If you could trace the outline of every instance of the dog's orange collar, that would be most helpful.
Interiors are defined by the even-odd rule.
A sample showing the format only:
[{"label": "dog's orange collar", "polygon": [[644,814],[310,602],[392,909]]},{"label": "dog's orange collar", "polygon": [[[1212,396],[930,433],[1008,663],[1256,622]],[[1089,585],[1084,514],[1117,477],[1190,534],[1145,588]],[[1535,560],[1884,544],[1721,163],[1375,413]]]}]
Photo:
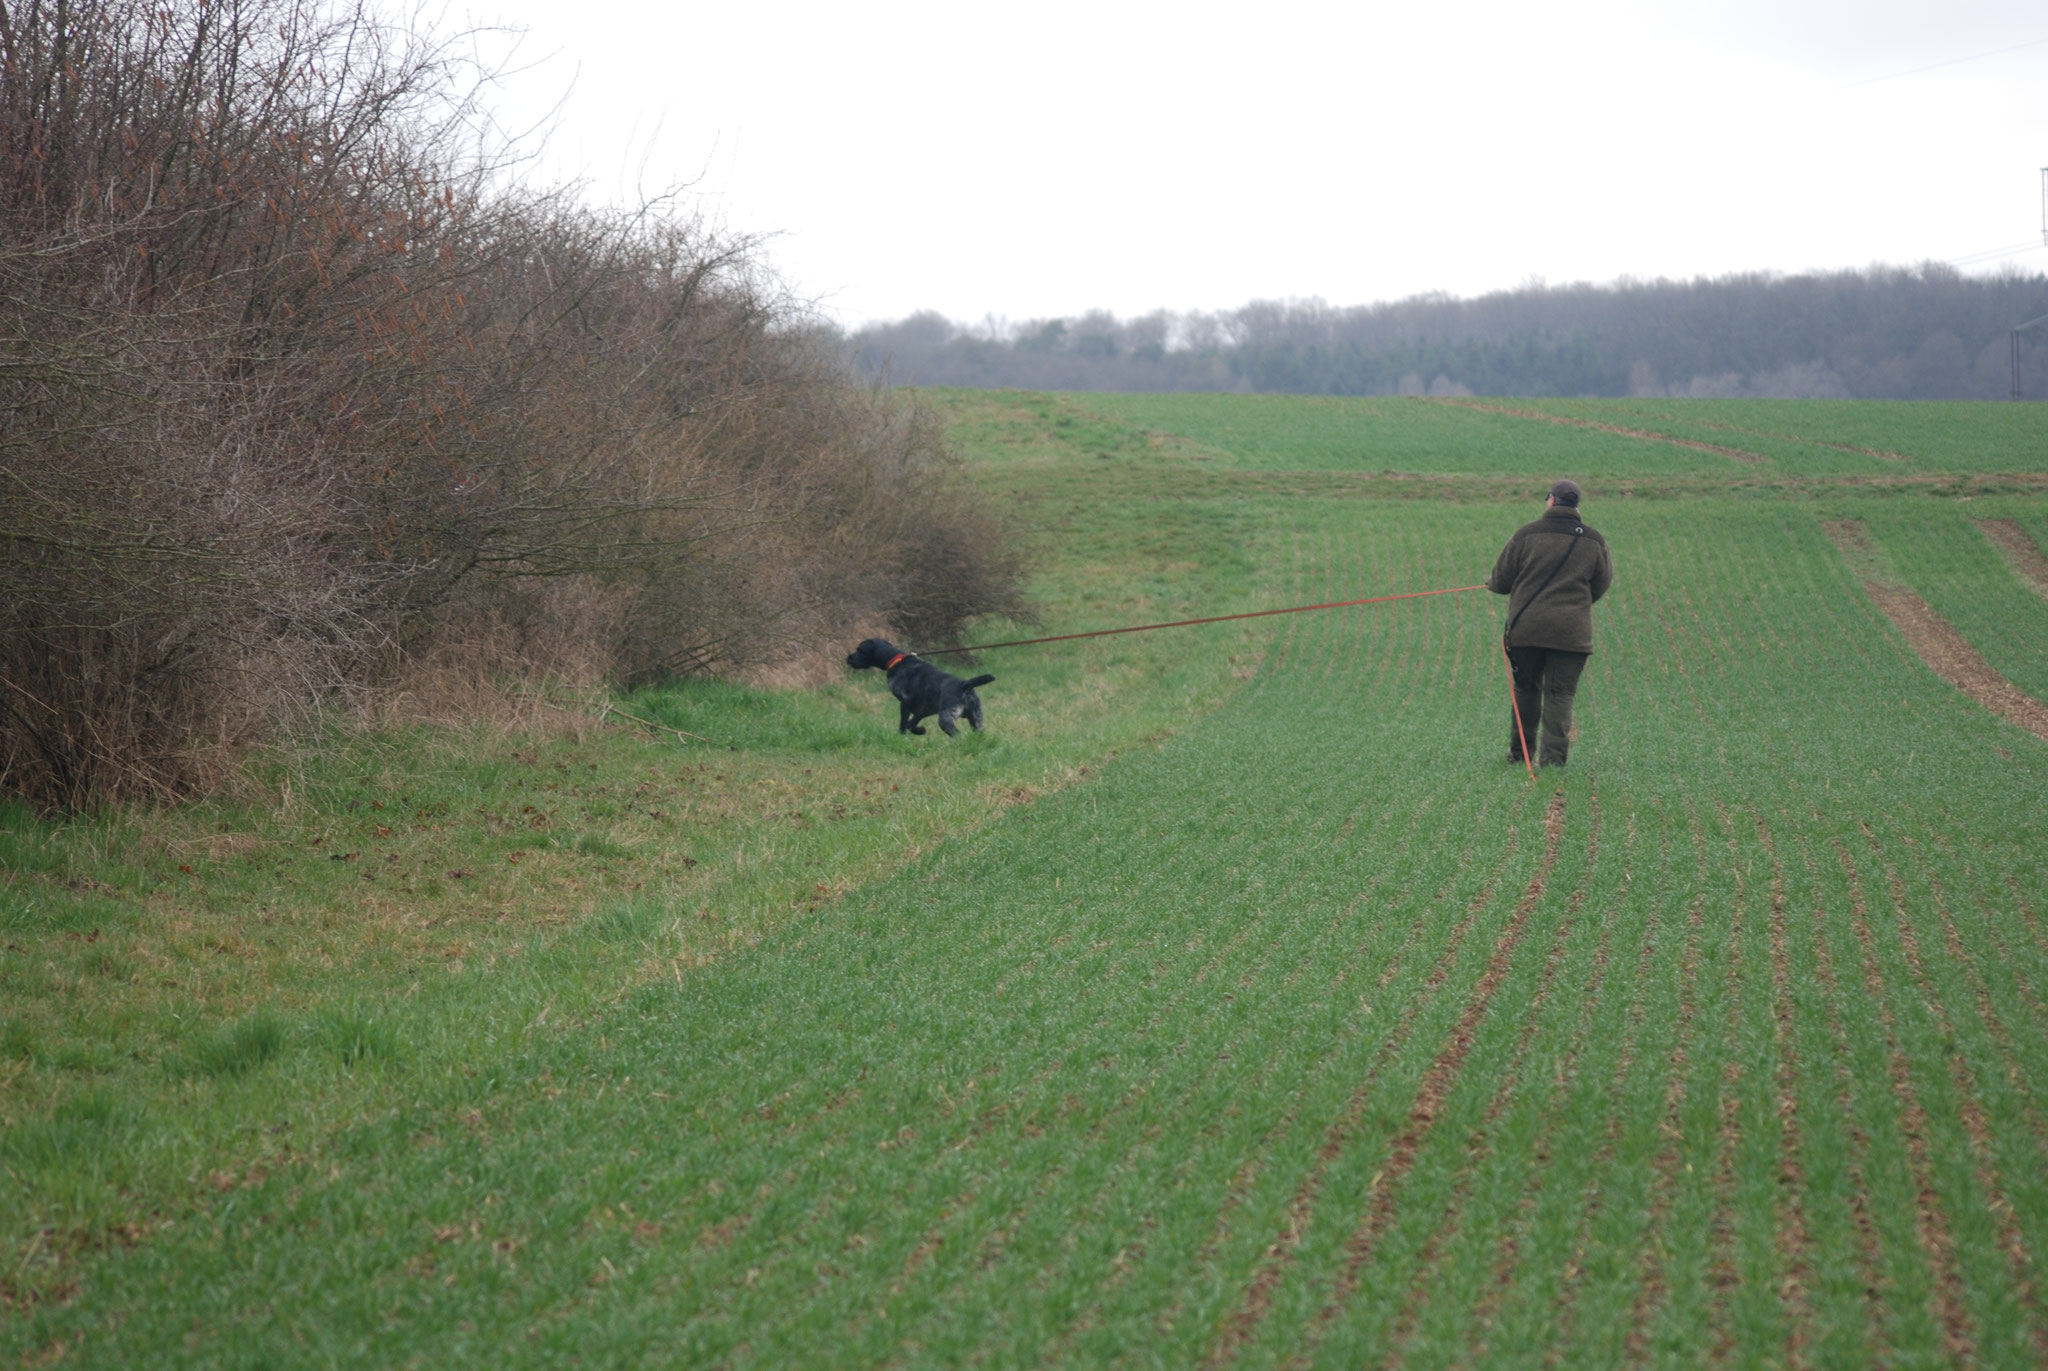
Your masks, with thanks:
[{"label": "dog's orange collar", "polygon": [[908,654],[899,652],[886,663],[883,669],[886,671],[892,670],[905,659]]}]

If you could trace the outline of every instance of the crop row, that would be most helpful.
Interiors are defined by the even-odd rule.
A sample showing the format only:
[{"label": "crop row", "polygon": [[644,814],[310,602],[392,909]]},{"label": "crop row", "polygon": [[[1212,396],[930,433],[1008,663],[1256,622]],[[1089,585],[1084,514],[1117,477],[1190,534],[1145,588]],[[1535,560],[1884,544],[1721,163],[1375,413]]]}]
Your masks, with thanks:
[{"label": "crop row", "polygon": [[[1534,783],[1506,763],[1497,602],[1476,594],[1275,619],[1264,672],[1221,712],[1083,787],[1042,800],[727,962],[643,986],[596,1020],[524,1042],[458,1110],[364,1123],[315,1165],[239,1192],[197,1222],[105,1263],[151,1297],[39,1312],[36,1334],[202,1361],[221,1353],[364,1361],[582,1358],[586,1363],[1348,1365],[2034,1362],[2048,1333],[2035,1272],[2048,1247],[2048,904],[2041,896],[2048,747],[1981,713],[1905,654],[1808,513],[1705,501],[1596,510],[1621,567],[1584,688],[1573,764]],[[1497,509],[1365,506],[1305,517],[1275,575],[1276,602],[1473,581],[1514,521]],[[245,1291],[242,1322],[186,1345],[180,1292],[223,1285]],[[411,1227],[392,1232],[388,1195],[407,1195]],[[1228,640],[1189,630],[1191,653]]]}]

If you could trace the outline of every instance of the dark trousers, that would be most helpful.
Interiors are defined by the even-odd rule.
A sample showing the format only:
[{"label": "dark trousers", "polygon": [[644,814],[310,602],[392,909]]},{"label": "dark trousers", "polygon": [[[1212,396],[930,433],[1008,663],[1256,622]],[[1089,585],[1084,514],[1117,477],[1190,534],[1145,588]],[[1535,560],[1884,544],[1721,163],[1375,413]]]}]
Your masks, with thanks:
[{"label": "dark trousers", "polygon": [[[1542,765],[1562,765],[1567,761],[1575,691],[1590,654],[1533,647],[1510,647],[1508,652],[1514,685],[1514,697],[1521,724]],[[1522,741],[1512,717],[1510,721],[1510,754],[1519,761],[1523,754]]]}]

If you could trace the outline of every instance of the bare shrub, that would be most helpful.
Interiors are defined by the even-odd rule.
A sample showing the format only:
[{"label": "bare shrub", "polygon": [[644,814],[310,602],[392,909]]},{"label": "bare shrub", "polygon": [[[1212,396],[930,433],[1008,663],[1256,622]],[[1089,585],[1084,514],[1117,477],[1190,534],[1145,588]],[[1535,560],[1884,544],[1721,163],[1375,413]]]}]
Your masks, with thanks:
[{"label": "bare shrub", "polygon": [[419,151],[397,157],[389,134],[443,100],[451,62],[432,46],[404,46],[356,13],[327,18],[294,3],[164,8],[123,0],[0,10],[0,474],[0,771],[7,785],[53,805],[192,787],[200,750],[239,742],[281,711],[345,684],[388,632],[388,612],[414,570],[401,558],[365,556],[362,537],[390,453],[337,403],[338,388],[373,371],[367,347],[338,346],[342,333],[408,294],[406,237],[426,214],[455,218],[450,185],[432,210]]},{"label": "bare shrub", "polygon": [[726,504],[684,513],[668,526],[684,555],[642,580],[642,595],[624,641],[617,674],[629,684],[701,672],[744,670],[759,678],[802,679],[807,672],[783,670],[837,643],[839,655],[868,628],[881,627],[923,645],[951,641],[974,615],[1023,613],[1022,570],[1007,530],[972,491],[935,415],[908,396],[837,383],[839,363],[830,348],[811,335],[791,334],[763,340],[774,371],[757,379],[754,407],[722,437],[722,457],[756,482],[749,519],[733,522]]},{"label": "bare shrub", "polygon": [[[481,140],[467,47],[310,0],[35,2],[0,13],[0,786],[57,807],[205,785],[204,763],[299,709],[425,673],[636,679],[786,660],[806,642],[879,613],[934,627],[1015,601],[1014,577],[915,409],[853,387],[761,264],[754,241],[717,236],[667,202],[611,212],[517,184],[515,151]],[[916,590],[903,569],[919,539],[973,574]],[[903,500],[961,526],[950,535],[903,523]]]}]

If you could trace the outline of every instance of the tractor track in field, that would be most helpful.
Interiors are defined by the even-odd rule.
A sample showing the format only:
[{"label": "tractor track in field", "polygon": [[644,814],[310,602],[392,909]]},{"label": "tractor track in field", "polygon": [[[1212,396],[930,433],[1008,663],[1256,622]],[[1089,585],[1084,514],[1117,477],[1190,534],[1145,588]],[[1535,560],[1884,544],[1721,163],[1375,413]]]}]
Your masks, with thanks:
[{"label": "tractor track in field", "polygon": [[[1384,1040],[1367,1071],[1328,1128],[1310,1167],[1289,1201],[1279,1230],[1265,1247],[1263,1257],[1236,1308],[1223,1323],[1204,1365],[1214,1367],[1230,1364],[1270,1311],[1274,1291],[1292,1266],[1294,1254],[1306,1234],[1328,1169],[1349,1147],[1362,1126],[1382,1069],[1408,1041],[1415,1020],[1448,978],[1460,949],[1482,912],[1491,904],[1499,877],[1512,861],[1518,846],[1512,825],[1507,845],[1495,863],[1494,869],[1450,934],[1423,984],[1411,993],[1394,1028]],[[1398,966],[1390,966],[1379,982],[1382,988],[1393,978]],[[1477,846],[1467,848],[1468,859]]]},{"label": "tractor track in field", "polygon": [[[1353,1016],[1340,1033],[1333,1036],[1300,1080],[1280,1118],[1264,1132],[1246,1160],[1236,1169],[1223,1195],[1209,1234],[1196,1258],[1196,1269],[1209,1269],[1217,1259],[1231,1233],[1231,1219],[1255,1183],[1273,1146],[1292,1129],[1312,1086],[1365,1026],[1365,1015]],[[1346,905],[1345,922],[1350,925],[1401,866],[1403,856],[1411,850],[1418,834],[1423,832],[1431,801],[1426,799],[1410,816],[1393,849],[1393,859],[1382,865]],[[1382,991],[1397,977],[1407,955],[1428,927],[1431,910],[1455,888],[1469,866],[1476,847],[1460,863],[1433,900],[1426,903],[1395,945],[1374,985]],[[1350,965],[1339,970],[1333,984],[1341,984],[1372,948],[1371,938],[1357,947]],[[1162,1330],[1174,1326],[1183,1305],[1178,1296],[1156,1320]],[[1362,650],[1362,634],[1340,634],[1353,661]],[[1396,672],[1409,667],[1411,655],[1405,634],[1402,653],[1389,667]],[[1403,1038],[1421,1005],[1412,1002],[1396,1031]],[[1072,1326],[1055,1340],[1054,1349],[1068,1347],[1083,1327]],[[1480,807],[1481,818],[1490,811],[1497,796],[1490,796]],[[1081,1319],[1083,1324],[1101,1308],[1099,1299]],[[1352,821],[1348,818],[1342,830],[1349,839]],[[1266,1065],[1267,1073],[1284,1050]],[[1376,1062],[1372,1070],[1376,1074],[1382,1063]],[[1289,984],[1301,973],[1298,966]]]},{"label": "tractor track in field", "polygon": [[1455,397],[1435,397],[1435,403],[1504,416],[1608,433],[1619,436],[1723,456],[1747,464],[1766,464],[1768,456],[1748,450],[1603,422]]},{"label": "tractor track in field", "polygon": [[[1318,635],[1288,642],[1280,655],[1291,662],[1298,659],[1298,669],[1305,668],[1326,674],[1333,668],[1342,668],[1338,659],[1347,656],[1354,659],[1362,650],[1362,635],[1358,633],[1341,633],[1341,635]],[[1018,1230],[1018,1224],[1022,1219],[1021,1213],[1010,1213],[980,1245],[977,1254],[977,1271],[987,1271],[1004,1259],[1004,1251]],[[1230,959],[1239,944],[1256,924],[1247,924],[1229,943],[1206,961],[1176,998],[1176,1002],[1186,995],[1192,986],[1207,979],[1212,971]],[[1116,1177],[1135,1165],[1147,1145],[1147,1139],[1137,1139],[1112,1170],[1096,1194],[1096,1200],[1116,1186]],[[1071,1324],[1051,1349],[1056,1360],[1060,1346],[1071,1346],[1071,1340],[1083,1332],[1090,1322],[1091,1314],[1085,1314]],[[1138,1256],[1132,1256],[1115,1268],[1111,1279],[1099,1288],[1104,1294],[1137,1268]],[[1133,1090],[1129,1090],[1111,1111],[1112,1115],[1120,1115],[1145,1093],[1145,1087],[1152,1082],[1139,1082]],[[1390,664],[1396,669],[1407,665],[1413,644],[1409,639],[1410,635],[1402,635],[1403,653]],[[927,1234],[914,1251],[932,1255],[938,1245],[931,1234]],[[981,1122],[981,1131],[985,1131],[995,1118],[1009,1112],[1003,1107],[996,1107]],[[1038,1193],[1046,1193],[1057,1186],[1057,1176],[1048,1176],[1038,1188]],[[1157,1027],[1169,1010],[1169,1005],[1152,1015],[1148,1027]],[[1375,889],[1386,877],[1386,869],[1381,869],[1367,889]],[[1419,811],[1409,824],[1409,841],[1419,821]],[[1091,1134],[1098,1133],[1109,1121],[1098,1121]],[[1413,934],[1419,934],[1423,925],[1420,920],[1412,931],[1409,941],[1413,941]],[[1100,1313],[1100,1292],[1097,1300],[1092,1303],[1092,1310]],[[1191,1091],[1201,1087],[1199,1081],[1187,1087]],[[1276,679],[1276,674],[1267,673],[1268,683]],[[1354,900],[1352,911],[1355,915],[1359,900]],[[1030,1208],[1030,1201],[1026,1201],[1023,1207]],[[1398,967],[1389,967],[1390,974]],[[901,1290],[901,1278],[896,1288]],[[1321,557],[1326,565],[1328,557]],[[1267,949],[1269,958],[1273,949]],[[1261,957],[1263,966],[1267,957]],[[1382,984],[1392,976],[1382,979]],[[1157,1129],[1153,1129],[1153,1135],[1157,1135]],[[1366,898],[1363,893],[1360,900]]]},{"label": "tractor track in field", "polygon": [[[1231,1220],[1263,1171],[1265,1160],[1274,1145],[1294,1127],[1311,1085],[1342,1054],[1342,1050],[1365,1025],[1366,1015],[1353,1016],[1342,1031],[1325,1046],[1273,1124],[1263,1133],[1245,1161],[1234,1172],[1195,1264],[1202,1271],[1212,1267],[1231,1233]],[[1435,904],[1433,900],[1412,920],[1374,984],[1381,991],[1395,978],[1404,959],[1423,935]],[[1393,862],[1385,866],[1355,904],[1361,904],[1399,865],[1399,859],[1410,849],[1428,805],[1420,806]],[[1172,1326],[1182,1309],[1178,1300],[1161,1316],[1161,1326]],[[1402,1019],[1396,1030],[1403,1035],[1421,1005],[1417,1004]],[[1440,893],[1448,893],[1464,870],[1462,865]]]},{"label": "tractor track in field", "polygon": [[2048,557],[2020,525],[2012,519],[1987,519],[1978,521],[1978,527],[1998,547],[2021,580],[2044,598],[2048,598]]},{"label": "tractor track in field", "polygon": [[[1431,1285],[1446,1247],[1457,1237],[1479,1170],[1494,1154],[1493,1130],[1523,1084],[1522,1073],[1543,1021],[1543,1013],[1556,986],[1558,971],[1585,904],[1597,865],[1601,815],[1597,792],[1589,792],[1590,823],[1585,864],[1562,917],[1556,923],[1534,994],[1523,1012],[1522,1024],[1492,1097],[1466,1141],[1465,1156],[1441,1218],[1417,1259],[1416,1269],[1388,1340],[1390,1346],[1380,1364],[1390,1370],[1404,1365],[1406,1349],[1429,1301]],[[1575,1055],[1583,1025],[1581,1014],[1566,1055]]]},{"label": "tractor track in field", "polygon": [[[1938,675],[1996,715],[2048,742],[2048,707],[2021,690],[1994,668],[1970,642],[1918,594],[1902,586],[1887,584],[1865,576],[1861,583],[1868,597],[1896,627],[1914,653]],[[1854,521],[1830,520],[1823,523],[1824,530],[1851,565],[1867,564],[1874,551],[1864,526]]]},{"label": "tractor track in field", "polygon": [[1928,1139],[1930,1120],[1911,1081],[1911,1064],[1899,1044],[1889,988],[1879,964],[1862,874],[1841,839],[1832,838],[1835,854],[1849,885],[1851,922],[1860,950],[1865,991],[1876,1007],[1885,1036],[1888,1080],[1901,1112],[1901,1129],[1906,1144],[1916,1205],[1916,1232],[1934,1277],[1934,1302],[1945,1352],[1956,1362],[1967,1365],[1975,1356],[1974,1340],[1965,1304],[1961,1275],[1957,1265],[1953,1225],[1945,1211],[1933,1179]]},{"label": "tractor track in field", "polygon": [[1863,587],[1920,658],[1939,675],[1990,711],[2048,742],[2048,707],[2019,689],[1993,667],[1952,625],[1915,593],[1867,582]]},{"label": "tractor track in field", "polygon": [[[2036,1355],[2048,1366],[2048,1333],[2033,1276],[2034,1261],[2016,1221],[2014,1209],[1997,1166],[1991,1121],[1981,1099],[1981,1090],[1959,1051],[1948,1055],[1949,1076],[1958,1096],[1958,1112],[1970,1142],[1975,1175],[1998,1234],[1998,1245],[2008,1261],[2021,1305],[2026,1313]],[[1957,1041],[1957,1025],[1926,968],[1918,936],[1909,919],[1905,881],[1866,822],[1860,826],[1886,878],[1899,938],[1911,978],[1946,1041]],[[1971,991],[1979,1019],[2009,1070],[2017,1074],[2007,1034],[1946,907],[1938,880],[1922,861],[1949,958],[1959,968]],[[1901,838],[1910,854],[1919,859],[1910,838]],[[2039,1118],[2032,1121],[2038,1134]]]},{"label": "tractor track in field", "polygon": [[1788,1313],[1787,1364],[1795,1371],[1803,1371],[1810,1363],[1806,1352],[1813,1340],[1813,1313],[1810,1295],[1813,1276],[1813,1242],[1805,1208],[1806,1179],[1797,1091],[1799,1063],[1794,1036],[1785,874],[1773,835],[1761,813],[1752,808],[1749,816],[1770,868],[1770,940],[1772,1032],[1776,1058],[1772,1081],[1780,1133],[1777,1175],[1780,1192],[1774,1224],[1774,1241],[1784,1275],[1777,1289]]},{"label": "tractor track in field", "polygon": [[1686,420],[1673,416],[1663,416],[1670,422],[1678,423],[1691,422],[1699,427],[1720,431],[1734,432],[1817,446],[1892,462],[1907,462],[1913,460],[1909,454],[1845,443],[1703,420]]},{"label": "tractor track in field", "polygon": [[[1293,1128],[1313,1084],[1364,1026],[1372,1006],[1362,999],[1365,1015],[1353,1017],[1326,1046],[1292,1092],[1286,1107],[1250,1150],[1249,1156],[1234,1172],[1222,1198],[1208,1236],[1195,1259],[1196,1270],[1212,1269],[1232,1233],[1232,1217],[1253,1188],[1273,1147]],[[1431,911],[1456,888],[1477,848],[1469,850],[1432,901],[1426,902],[1392,950],[1373,987],[1381,992],[1396,979],[1407,957],[1429,924]],[[1431,804],[1427,799],[1412,815],[1394,850],[1394,859],[1383,865],[1347,905],[1346,922],[1356,915],[1401,865],[1401,857],[1411,849]],[[1430,981],[1421,1000],[1412,998],[1395,1030],[1395,1037],[1384,1044],[1368,1078],[1376,1077],[1388,1055],[1407,1034],[1436,980]],[[1162,1331],[1178,1322],[1184,1303],[1177,1296],[1156,1321]],[[1402,655],[1391,665],[1397,671],[1408,667],[1412,654],[1404,634]],[[1350,642],[1353,659],[1362,650],[1360,634],[1343,634]],[[1451,946],[1442,956],[1452,956],[1463,933],[1454,931]],[[1491,809],[1497,796],[1490,796],[1480,807],[1481,818]],[[1339,971],[1333,984],[1345,982],[1349,967]],[[1348,840],[1352,829],[1348,819],[1343,830]],[[1371,940],[1356,950],[1363,957]],[[1512,841],[1503,862],[1512,856]]]},{"label": "tractor track in field", "polygon": [[[1372,1198],[1366,1217],[1346,1243],[1344,1266],[1310,1332],[1311,1341],[1335,1321],[1356,1290],[1366,1266],[1376,1254],[1378,1242],[1394,1216],[1402,1187],[1463,1069],[1481,1024],[1507,974],[1554,868],[1563,837],[1565,800],[1562,790],[1552,796],[1545,813],[1545,850],[1500,935],[1456,1025],[1424,1076],[1402,1129],[1395,1135],[1380,1175],[1370,1187]],[[1512,1066],[1506,1073],[1502,1090],[1510,1088],[1516,1074]]]},{"label": "tractor track in field", "polygon": [[[1075,1340],[1093,1328],[1099,1320],[1106,1295],[1115,1291],[1132,1275],[1143,1255],[1141,1243],[1135,1250],[1129,1247],[1121,1250],[1108,1279],[1096,1287],[1096,1298],[1053,1339],[1038,1364],[1055,1365],[1064,1362]],[[1120,1173],[1127,1172],[1141,1151],[1164,1130],[1163,1123],[1149,1132],[1123,1159],[1083,1212],[1093,1212]],[[1282,1044],[1261,1064],[1256,1075],[1247,1082],[1241,1093],[1255,1095],[1270,1078],[1276,1065],[1290,1056],[1288,1045]],[[1307,1074],[1315,1077],[1350,1036],[1350,1032],[1332,1041]],[[1347,908],[1345,923],[1349,923],[1385,876],[1384,870]],[[1193,1097],[1213,1076],[1227,1054],[1213,1062],[1210,1070],[1181,1093],[1182,1104]],[[1317,959],[1315,951],[1306,949],[1284,983],[1291,986],[1299,978],[1302,966]],[[1177,1167],[1176,1190],[1186,1183],[1186,1175],[1196,1160],[1192,1151]],[[1039,1273],[1041,1287],[1050,1277],[1050,1268]],[[1259,964],[1263,966],[1278,943],[1277,938]],[[1363,944],[1354,952],[1354,962],[1367,952]],[[1205,1137],[1220,1129],[1220,1122],[1204,1130]],[[1175,1118],[1181,1112],[1177,1109],[1169,1113]],[[1406,842],[1397,850],[1406,851]]]}]

